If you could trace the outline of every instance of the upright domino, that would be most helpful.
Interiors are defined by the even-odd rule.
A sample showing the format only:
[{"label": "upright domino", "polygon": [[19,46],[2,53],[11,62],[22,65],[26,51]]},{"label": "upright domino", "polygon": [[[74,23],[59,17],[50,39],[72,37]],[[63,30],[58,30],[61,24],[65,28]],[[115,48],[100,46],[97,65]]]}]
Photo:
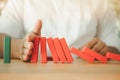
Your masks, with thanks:
[{"label": "upright domino", "polygon": [[38,53],[39,41],[39,37],[35,37],[34,40],[34,46],[32,55],[31,59],[31,63],[37,63],[38,59]]},{"label": "upright domino", "polygon": [[41,47],[40,45],[41,53],[41,63],[47,63],[47,57],[46,44],[46,38],[45,37],[41,37],[40,39],[40,43]]},{"label": "upright domino", "polygon": [[51,52],[54,63],[58,63],[59,61],[59,60],[55,47],[54,43],[52,38],[48,38],[47,41],[48,45],[50,49],[50,53]]},{"label": "upright domino", "polygon": [[120,54],[110,53],[112,52],[107,52],[106,55],[107,58],[115,60],[120,61]]},{"label": "upright domino", "polygon": [[10,61],[11,53],[11,38],[9,36],[5,36],[4,41],[4,63],[10,63],[11,59]]},{"label": "upright domino", "polygon": [[64,38],[60,39],[60,42],[64,52],[67,60],[70,64],[73,60],[72,56],[69,49],[67,44]]},{"label": "upright domino", "polygon": [[56,38],[53,40],[55,47],[55,48],[57,52],[57,54],[59,58],[62,63],[66,62],[66,58],[62,48],[60,42],[58,38]]},{"label": "upright domino", "polygon": [[91,63],[93,63],[95,58],[92,57],[86,54],[85,54],[81,51],[75,48],[72,48],[71,51],[72,53],[87,61]]},{"label": "upright domino", "polygon": [[86,54],[90,56],[95,58],[103,63],[106,63],[107,62],[107,58],[101,55],[90,49],[86,47],[84,47],[82,51]]}]

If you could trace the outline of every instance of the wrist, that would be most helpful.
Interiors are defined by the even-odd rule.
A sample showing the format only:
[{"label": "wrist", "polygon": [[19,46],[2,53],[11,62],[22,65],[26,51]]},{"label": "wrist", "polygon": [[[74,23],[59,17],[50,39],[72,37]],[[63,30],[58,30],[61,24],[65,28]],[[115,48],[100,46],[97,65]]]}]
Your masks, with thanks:
[{"label": "wrist", "polygon": [[16,59],[20,59],[21,50],[22,48],[21,49],[22,43],[22,39],[20,39],[12,38],[11,41],[11,57]]}]

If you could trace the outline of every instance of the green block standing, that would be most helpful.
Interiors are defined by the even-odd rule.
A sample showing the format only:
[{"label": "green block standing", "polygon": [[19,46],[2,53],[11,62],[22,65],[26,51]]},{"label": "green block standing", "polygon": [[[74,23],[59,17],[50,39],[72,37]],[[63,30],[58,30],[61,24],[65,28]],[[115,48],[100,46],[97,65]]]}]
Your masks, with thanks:
[{"label": "green block standing", "polygon": [[5,36],[4,41],[4,63],[10,63],[11,51],[11,40],[10,36]]}]

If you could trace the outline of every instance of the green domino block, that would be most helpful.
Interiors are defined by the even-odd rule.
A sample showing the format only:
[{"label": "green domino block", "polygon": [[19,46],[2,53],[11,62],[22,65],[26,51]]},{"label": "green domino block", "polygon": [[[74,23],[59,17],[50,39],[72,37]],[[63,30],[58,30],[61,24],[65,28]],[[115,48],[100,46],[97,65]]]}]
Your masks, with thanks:
[{"label": "green domino block", "polygon": [[9,36],[5,36],[4,41],[4,63],[10,63],[11,51],[11,38]]}]

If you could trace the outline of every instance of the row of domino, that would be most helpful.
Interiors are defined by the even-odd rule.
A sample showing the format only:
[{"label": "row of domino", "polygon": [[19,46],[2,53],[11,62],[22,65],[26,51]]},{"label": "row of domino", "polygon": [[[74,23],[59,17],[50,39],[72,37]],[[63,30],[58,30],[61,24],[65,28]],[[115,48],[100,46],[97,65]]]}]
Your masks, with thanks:
[{"label": "row of domino", "polygon": [[[56,38],[55,39],[49,38],[47,39],[44,37],[40,37],[42,38],[35,37],[34,42],[34,46],[33,53],[31,59],[31,61],[32,63],[37,62],[38,58],[38,50],[39,42],[40,42],[42,47],[40,48],[41,50],[41,58],[42,56],[41,61],[42,63],[46,63],[47,61],[46,45],[46,39],[47,41],[48,45],[50,49],[52,56],[54,62],[57,63],[60,61],[63,63],[67,61],[67,62],[71,63],[73,60],[73,59],[70,53],[72,53],[85,60],[91,63],[93,63],[95,59],[96,59],[102,62],[102,63],[106,63],[108,59],[108,58],[113,59],[119,61],[120,61],[120,55],[118,54],[113,53],[109,52],[106,53],[106,56],[101,55],[90,49],[86,47],[84,47],[82,51],[75,48],[73,48],[69,49],[66,42],[64,38],[60,39]],[[11,58],[10,54],[11,46],[10,48],[11,44],[11,37],[7,36],[5,36],[4,41],[4,63],[10,63]],[[54,45],[53,43],[54,41]],[[62,56],[61,54],[62,52]]]}]

